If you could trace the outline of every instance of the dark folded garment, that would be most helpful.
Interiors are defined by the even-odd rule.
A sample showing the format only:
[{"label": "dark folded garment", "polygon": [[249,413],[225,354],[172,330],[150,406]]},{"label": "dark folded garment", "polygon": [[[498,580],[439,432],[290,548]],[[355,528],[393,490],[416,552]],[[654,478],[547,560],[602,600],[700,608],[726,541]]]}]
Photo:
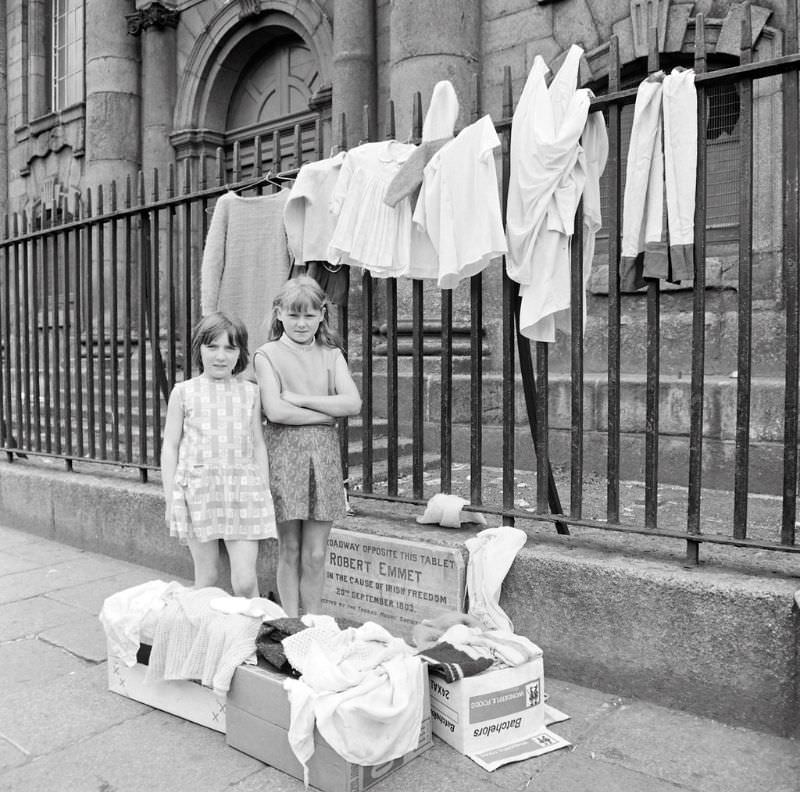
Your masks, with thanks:
[{"label": "dark folded garment", "polygon": [[[308,628],[300,618],[286,617],[263,622],[256,637],[256,647],[258,654],[272,666],[283,673],[296,675],[296,672],[287,660],[282,644],[282,639]],[[334,619],[341,629],[361,626],[362,623],[343,617]]]},{"label": "dark folded garment", "polygon": [[478,674],[490,667],[494,662],[489,658],[472,658],[466,653],[446,642],[441,642],[417,654],[420,658],[428,664],[429,673],[442,677],[448,682],[453,682],[463,678]]}]

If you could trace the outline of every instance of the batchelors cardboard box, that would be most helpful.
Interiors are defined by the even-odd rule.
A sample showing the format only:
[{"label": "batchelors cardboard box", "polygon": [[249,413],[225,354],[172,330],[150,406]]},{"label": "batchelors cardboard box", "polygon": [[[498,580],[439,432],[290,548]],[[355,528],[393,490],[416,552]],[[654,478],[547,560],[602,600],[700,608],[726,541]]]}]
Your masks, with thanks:
[{"label": "batchelors cardboard box", "polygon": [[430,680],[431,712],[433,733],[463,754],[472,755],[519,741],[545,729],[543,661],[541,655],[519,666],[491,670],[450,683],[432,674]]}]

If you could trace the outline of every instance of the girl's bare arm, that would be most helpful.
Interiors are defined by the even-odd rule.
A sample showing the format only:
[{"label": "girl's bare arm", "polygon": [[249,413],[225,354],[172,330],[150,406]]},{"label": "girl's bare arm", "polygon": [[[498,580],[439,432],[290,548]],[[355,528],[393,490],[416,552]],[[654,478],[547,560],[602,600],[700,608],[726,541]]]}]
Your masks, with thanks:
[{"label": "girl's bare arm", "polygon": [[174,479],[178,460],[178,452],[183,430],[183,405],[180,390],[174,389],[171,394],[168,403],[160,460],[163,491],[166,504],[166,514],[169,515],[171,508]]},{"label": "girl's bare arm", "polygon": [[334,376],[335,394],[315,396],[286,391],[282,394],[284,399],[299,407],[315,410],[333,417],[340,417],[351,416],[359,413],[361,409],[361,399],[356,386],[343,355],[338,354],[335,363]]},{"label": "girl's bare arm", "polygon": [[263,354],[259,354],[254,357],[254,364],[261,397],[262,411],[271,422],[292,425],[304,425],[329,424],[334,421],[328,414],[296,405],[284,399],[280,387],[276,374],[267,358]]}]

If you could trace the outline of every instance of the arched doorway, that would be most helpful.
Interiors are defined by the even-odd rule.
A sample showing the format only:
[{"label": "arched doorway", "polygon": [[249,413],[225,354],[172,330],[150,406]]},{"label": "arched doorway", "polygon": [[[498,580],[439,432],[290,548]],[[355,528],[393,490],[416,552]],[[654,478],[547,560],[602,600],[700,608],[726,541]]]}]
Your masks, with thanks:
[{"label": "arched doorway", "polygon": [[[186,61],[176,103],[172,141],[178,158],[205,159],[210,175],[215,172],[212,161],[219,147],[225,152],[226,179],[249,176],[258,157],[263,170],[283,171],[297,166],[299,154],[303,162],[318,158],[330,144],[332,33],[329,21],[310,0],[261,0],[261,12],[242,20],[231,3],[225,6],[205,27],[202,35],[197,37]],[[233,167],[236,148],[238,152],[239,172]]]}]

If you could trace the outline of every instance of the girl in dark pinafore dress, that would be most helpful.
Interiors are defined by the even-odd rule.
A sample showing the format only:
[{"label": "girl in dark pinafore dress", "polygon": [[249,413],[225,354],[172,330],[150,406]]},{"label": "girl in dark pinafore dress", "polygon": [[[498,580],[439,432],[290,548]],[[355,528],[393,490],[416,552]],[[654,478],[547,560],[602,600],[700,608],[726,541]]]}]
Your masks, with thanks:
[{"label": "girl in dark pinafore dress", "polygon": [[332,522],[346,513],[336,418],[358,414],[361,408],[361,399],[341,350],[328,324],[328,303],[324,292],[313,278],[302,276],[288,281],[274,301],[270,339],[255,352],[254,363],[265,417],[265,436],[269,458],[270,481],[277,523],[279,554],[277,569],[277,585],[282,606],[289,616],[298,616],[301,606],[306,613],[318,613],[321,605],[326,547]]}]

